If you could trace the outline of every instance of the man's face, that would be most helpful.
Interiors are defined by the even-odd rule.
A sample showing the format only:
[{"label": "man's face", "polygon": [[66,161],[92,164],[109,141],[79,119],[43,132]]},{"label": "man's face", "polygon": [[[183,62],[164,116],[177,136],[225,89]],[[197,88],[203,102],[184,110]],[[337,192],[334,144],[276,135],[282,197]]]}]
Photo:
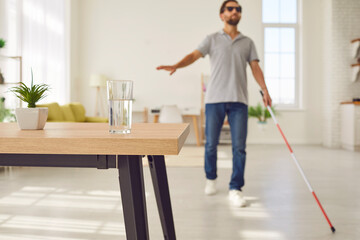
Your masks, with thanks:
[{"label": "man's face", "polygon": [[241,18],[241,12],[238,12],[238,8],[240,7],[237,3],[233,2],[228,2],[225,7],[225,11],[221,14],[220,15],[221,19],[230,25],[236,26],[239,22]]}]

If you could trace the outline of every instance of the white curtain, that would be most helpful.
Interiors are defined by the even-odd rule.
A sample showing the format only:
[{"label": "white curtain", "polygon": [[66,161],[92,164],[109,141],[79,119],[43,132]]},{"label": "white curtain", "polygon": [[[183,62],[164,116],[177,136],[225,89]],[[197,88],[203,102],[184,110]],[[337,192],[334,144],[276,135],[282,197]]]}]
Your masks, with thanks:
[{"label": "white curtain", "polygon": [[[16,83],[20,81],[20,58],[8,58],[21,55],[21,41],[20,25],[21,20],[19,12],[20,8],[20,0],[0,0],[0,37],[5,39],[6,43],[6,47],[0,50],[0,68],[3,75],[6,83]],[[0,98],[5,97],[6,100],[5,103],[6,108],[14,109],[20,106],[20,102],[13,93],[9,92],[9,88],[15,86],[10,84],[0,85]]]},{"label": "white curtain", "polygon": [[21,51],[23,59],[23,80],[26,84],[31,82],[31,69],[33,70],[34,78],[34,83],[45,83],[50,85],[51,91],[47,98],[44,99],[43,102],[51,102],[55,101],[63,104],[70,101],[69,92],[69,81],[67,72],[68,68],[66,63],[65,8],[65,0],[22,0],[22,24],[21,28],[22,36],[22,42]]},{"label": "white curtain", "polygon": [[9,47],[11,47],[11,51],[10,55],[21,55],[23,63],[23,82],[27,84],[31,84],[31,69],[33,70],[34,80],[34,84],[45,83],[49,85],[51,89],[47,97],[41,102],[51,102],[55,101],[61,104],[66,103],[70,101],[70,87],[68,73],[68,66],[66,52],[66,41],[67,37],[65,8],[66,0],[7,0],[8,26]]}]

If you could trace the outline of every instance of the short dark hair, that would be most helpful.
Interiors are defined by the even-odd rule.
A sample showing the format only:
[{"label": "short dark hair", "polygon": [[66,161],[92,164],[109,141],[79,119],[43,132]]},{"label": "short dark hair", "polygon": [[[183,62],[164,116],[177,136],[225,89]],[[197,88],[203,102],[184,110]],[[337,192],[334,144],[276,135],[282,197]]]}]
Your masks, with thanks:
[{"label": "short dark hair", "polygon": [[236,3],[241,7],[239,3],[235,0],[225,0],[222,4],[220,8],[220,14],[221,14],[225,11],[225,7],[228,2],[235,2]]}]

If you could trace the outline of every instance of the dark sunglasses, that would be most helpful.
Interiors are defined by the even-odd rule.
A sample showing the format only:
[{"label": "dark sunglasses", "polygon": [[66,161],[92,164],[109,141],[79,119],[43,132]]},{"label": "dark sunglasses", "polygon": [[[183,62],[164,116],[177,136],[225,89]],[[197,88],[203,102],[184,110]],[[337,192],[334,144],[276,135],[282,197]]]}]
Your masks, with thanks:
[{"label": "dark sunglasses", "polygon": [[230,12],[234,11],[233,10],[233,9],[237,9],[235,10],[240,13],[242,9],[240,6],[238,7],[226,7],[226,9]]}]

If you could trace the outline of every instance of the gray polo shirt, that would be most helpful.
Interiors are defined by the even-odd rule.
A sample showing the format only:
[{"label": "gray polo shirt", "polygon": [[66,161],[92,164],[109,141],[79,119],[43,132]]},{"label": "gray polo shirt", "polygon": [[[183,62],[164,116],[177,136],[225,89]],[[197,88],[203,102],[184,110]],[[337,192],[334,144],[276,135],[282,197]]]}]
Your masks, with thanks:
[{"label": "gray polo shirt", "polygon": [[246,64],[254,60],[259,61],[255,46],[252,40],[240,33],[234,40],[222,30],[207,36],[197,48],[204,57],[209,53],[211,66],[211,74],[209,82],[207,83],[205,97],[205,103],[234,102],[240,102],[248,105],[247,75],[246,74]]}]

